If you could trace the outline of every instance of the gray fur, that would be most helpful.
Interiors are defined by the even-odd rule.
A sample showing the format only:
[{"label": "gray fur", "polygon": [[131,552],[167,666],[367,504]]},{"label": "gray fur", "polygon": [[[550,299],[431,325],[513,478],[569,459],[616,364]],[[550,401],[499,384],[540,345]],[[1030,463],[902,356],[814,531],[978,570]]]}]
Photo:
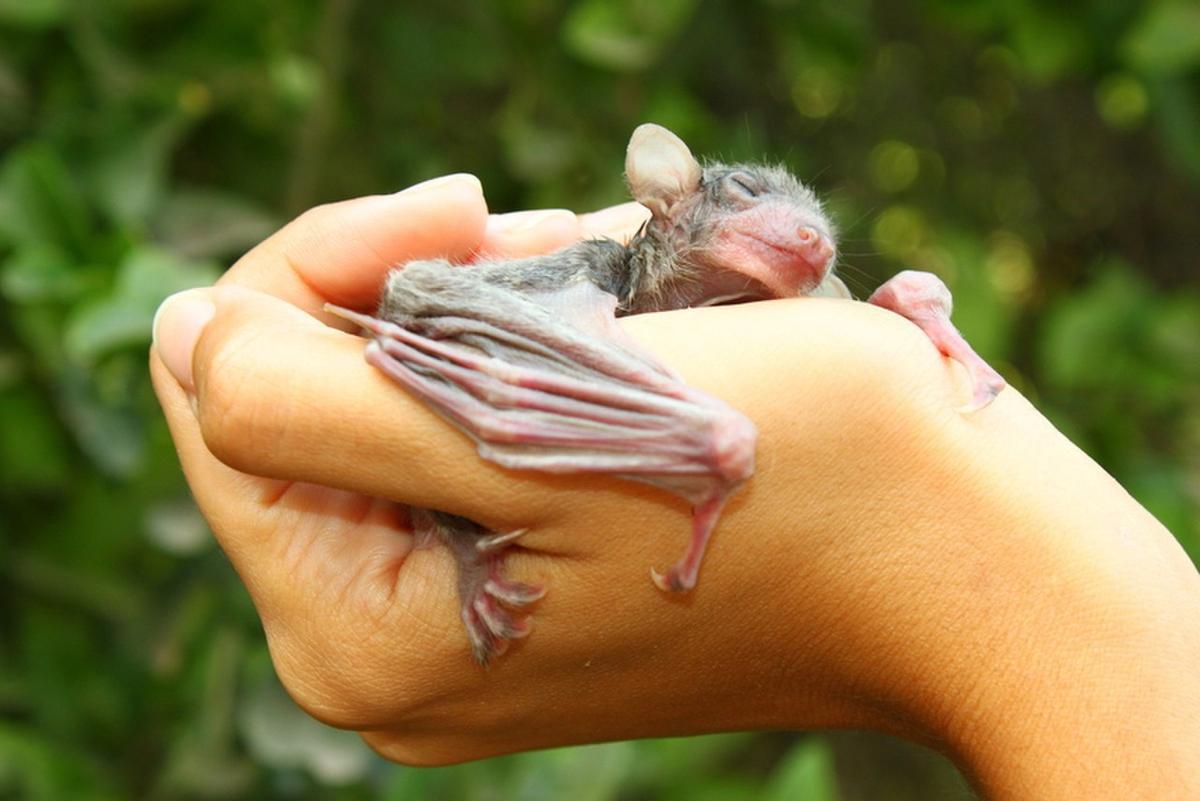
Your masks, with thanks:
[{"label": "gray fur", "polygon": [[[653,217],[627,246],[610,239],[587,240],[547,255],[479,264],[463,269],[442,260],[413,262],[389,274],[379,316],[397,322],[438,312],[463,312],[456,300],[443,294],[450,285],[469,282],[477,288],[470,303],[481,303],[489,286],[523,293],[552,292],[576,282],[588,281],[617,298],[617,316],[702,305],[710,298],[698,279],[718,268],[705,259],[710,239],[729,215],[743,209],[747,198],[738,183],[752,187],[761,203],[769,200],[791,204],[829,241],[834,241],[834,229],[815,194],[781,166],[712,163],[704,167],[696,189],[670,206],[665,215]],[[747,299],[768,296],[750,287],[744,293]]]},{"label": "gray fur", "polygon": [[[442,259],[412,262],[389,273],[377,320],[341,309],[340,313],[376,334],[367,359],[418,396],[474,440],[480,456],[509,468],[608,474],[661,487],[686,499],[694,508],[693,534],[686,555],[664,575],[651,571],[657,586],[677,593],[693,586],[703,552],[726,498],[752,474],[756,436],[753,422],[720,400],[689,387],[624,336],[613,317],[739,299],[771,298],[775,293],[758,281],[774,281],[774,275],[738,269],[763,252],[794,254],[815,231],[827,245],[820,254],[822,270],[831,263],[833,229],[814,194],[781,167],[714,163],[702,168],[679,138],[657,126],[645,125],[634,131],[625,165],[632,195],[652,212],[651,218],[627,245],[608,239],[583,241],[548,255],[459,266]],[[425,540],[433,536],[447,544],[459,565],[460,610],[476,659],[485,664],[527,630],[519,614],[542,594],[540,588],[508,581],[499,569],[504,547],[482,554],[480,543],[507,540],[466,519],[434,510],[413,510],[414,525]],[[812,292],[825,272],[782,292]]]}]

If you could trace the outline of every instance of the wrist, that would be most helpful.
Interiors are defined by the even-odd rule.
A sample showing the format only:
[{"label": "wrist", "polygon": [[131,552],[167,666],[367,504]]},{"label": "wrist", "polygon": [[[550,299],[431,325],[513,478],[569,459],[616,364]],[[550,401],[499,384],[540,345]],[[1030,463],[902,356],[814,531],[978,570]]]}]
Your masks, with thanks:
[{"label": "wrist", "polygon": [[1057,588],[1055,606],[1026,614],[1022,631],[1015,634],[1004,658],[992,660],[990,670],[976,671],[959,696],[965,700],[941,721],[948,749],[988,799],[1063,798],[1195,798],[1200,792],[1200,701],[1194,669],[1200,654],[1196,622],[1200,611],[1193,603],[1186,614],[1151,597],[1162,576],[1133,576],[1118,580],[1096,573],[1090,586],[1084,576],[1074,586]]},{"label": "wrist", "polygon": [[778,607],[750,624],[751,646],[784,672],[777,710],[785,726],[866,726],[924,742],[949,753],[990,798],[1107,797],[1119,786],[1127,796],[1195,794],[1200,768],[1200,699],[1193,673],[1200,662],[1200,588],[1195,569],[1167,531],[1012,389],[976,415],[956,413],[953,371],[905,324],[858,304],[809,304],[758,310],[753,325],[775,311],[780,340],[803,343],[778,361],[797,371],[789,376],[751,367],[745,372],[771,381],[729,402],[750,412],[760,427],[760,471],[747,491],[753,502],[735,503],[724,527],[726,543],[737,536],[735,560],[725,556],[707,577],[737,565],[745,572],[732,585],[786,587]]},{"label": "wrist", "polygon": [[916,604],[906,647],[894,644],[893,685],[876,687],[882,698],[891,697],[908,732],[949,752],[989,799],[1108,797],[1193,798],[1200,789],[1200,698],[1194,667],[1200,663],[1200,584],[1190,561],[1165,529],[1016,393],[1009,391],[986,413],[938,427],[931,453],[959,472],[939,471],[936,461],[917,468],[938,486],[926,496],[920,515],[903,521],[905,527],[924,527],[928,533],[926,559],[940,566],[924,576],[937,590]]}]

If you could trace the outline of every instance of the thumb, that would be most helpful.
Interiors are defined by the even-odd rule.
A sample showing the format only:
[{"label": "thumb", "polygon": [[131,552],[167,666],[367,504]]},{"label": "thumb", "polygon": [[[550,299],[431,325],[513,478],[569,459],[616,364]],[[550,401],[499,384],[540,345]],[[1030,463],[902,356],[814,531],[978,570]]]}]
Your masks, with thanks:
[{"label": "thumb", "polygon": [[363,361],[363,339],[325,325],[307,313],[271,295],[232,285],[187,291],[166,299],[155,320],[154,360],[159,366],[155,384],[175,438],[183,467],[198,495],[211,485],[215,503],[228,503],[228,470],[269,479],[307,482],[413,505],[441,509],[499,525],[531,522],[496,518],[498,509],[535,508],[536,504],[513,503],[514,474],[478,459],[470,440]]}]

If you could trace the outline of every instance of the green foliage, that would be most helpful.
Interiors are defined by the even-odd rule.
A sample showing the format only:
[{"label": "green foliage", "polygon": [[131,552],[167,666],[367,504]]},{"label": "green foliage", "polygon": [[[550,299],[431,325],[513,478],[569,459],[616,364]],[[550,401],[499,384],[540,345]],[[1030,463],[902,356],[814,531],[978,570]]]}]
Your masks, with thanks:
[{"label": "green foliage", "polygon": [[[937,271],[955,290],[957,320],[977,346],[1200,556],[1200,106],[1200,19],[1194,3],[1175,0],[1144,4],[850,0],[580,0],[497,0],[468,4],[393,4],[382,0],[234,3],[193,0],[0,0],[0,642],[0,798],[366,798],[863,798],[865,773],[901,776],[914,757],[863,764],[862,740],[741,735],[591,746],[429,771],[381,765],[354,736],[331,731],[298,714],[274,681],[253,610],[188,498],[144,370],[152,313],[166,294],[211,281],[219,270],[301,208],[331,199],[392,190],[450,170],[479,173],[495,210],[542,206],[585,209],[623,200],[622,149],[633,125],[652,118],[677,130],[702,154],[779,159],[816,183],[842,227],[843,273],[859,295],[904,265]],[[946,786],[944,762],[911,780],[914,799]]]},{"label": "green foliage", "polygon": [[839,797],[834,769],[834,756],[829,746],[820,740],[812,740],[795,747],[779,767],[762,797],[768,801],[836,801]]}]

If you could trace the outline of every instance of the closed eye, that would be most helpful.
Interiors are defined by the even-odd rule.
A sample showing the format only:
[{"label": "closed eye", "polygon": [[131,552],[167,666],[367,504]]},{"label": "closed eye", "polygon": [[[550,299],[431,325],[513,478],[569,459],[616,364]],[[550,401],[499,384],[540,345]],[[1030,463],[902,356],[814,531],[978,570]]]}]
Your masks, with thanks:
[{"label": "closed eye", "polygon": [[750,197],[757,197],[759,193],[758,188],[743,177],[736,175],[731,175],[729,180]]}]

